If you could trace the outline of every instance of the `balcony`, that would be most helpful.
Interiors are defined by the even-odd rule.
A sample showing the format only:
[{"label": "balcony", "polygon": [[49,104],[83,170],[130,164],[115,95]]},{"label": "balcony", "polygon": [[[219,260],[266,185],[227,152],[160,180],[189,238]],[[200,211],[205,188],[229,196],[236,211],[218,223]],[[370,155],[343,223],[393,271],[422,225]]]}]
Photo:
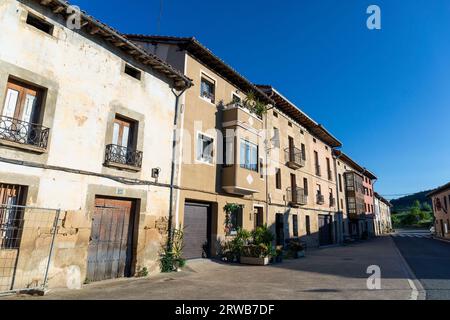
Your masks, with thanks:
[{"label": "balcony", "polygon": [[124,147],[117,145],[111,144],[106,146],[105,155],[105,165],[133,171],[139,171],[142,165],[143,152],[134,150],[130,148]]},{"label": "balcony", "polygon": [[328,170],[328,179],[329,181],[333,181],[333,175],[331,170]]},{"label": "balcony", "polygon": [[11,146],[20,147],[31,150],[31,151],[44,152],[47,148],[50,129],[40,125],[23,121],[13,118],[4,116],[0,116],[0,144]]},{"label": "balcony", "polygon": [[305,192],[303,188],[293,188],[289,187],[291,188],[287,188],[287,202],[294,206],[301,205],[306,205],[307,203],[307,194],[305,194]]},{"label": "balcony", "polygon": [[336,205],[336,198],[332,197],[329,198],[330,207],[335,207]]},{"label": "balcony", "polygon": [[290,168],[296,170],[300,168],[305,166],[305,162],[304,157],[300,149],[293,147],[295,148],[287,148],[285,149],[285,153],[286,165]]},{"label": "balcony", "polygon": [[320,165],[315,165],[315,170],[316,176],[321,177],[321,169]]},{"label": "balcony", "polygon": [[320,194],[317,194],[316,197],[316,203],[319,205],[323,205],[325,202],[324,195]]}]

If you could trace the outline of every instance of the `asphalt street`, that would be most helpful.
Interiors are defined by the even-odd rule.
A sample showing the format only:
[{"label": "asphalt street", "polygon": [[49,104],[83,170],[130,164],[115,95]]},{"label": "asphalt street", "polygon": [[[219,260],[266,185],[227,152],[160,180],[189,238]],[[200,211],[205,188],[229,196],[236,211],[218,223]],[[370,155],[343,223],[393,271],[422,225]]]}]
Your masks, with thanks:
[{"label": "asphalt street", "polygon": [[394,240],[401,253],[420,282],[425,290],[427,299],[432,300],[450,300],[450,243],[432,239],[429,231],[419,230],[399,230],[393,237]]}]

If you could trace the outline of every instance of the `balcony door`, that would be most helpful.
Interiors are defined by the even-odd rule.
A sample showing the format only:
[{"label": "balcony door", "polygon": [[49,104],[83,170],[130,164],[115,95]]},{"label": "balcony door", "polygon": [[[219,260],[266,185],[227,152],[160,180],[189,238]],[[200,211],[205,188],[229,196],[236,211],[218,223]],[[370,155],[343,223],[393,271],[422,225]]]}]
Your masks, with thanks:
[{"label": "balcony door", "polygon": [[290,136],[288,137],[289,151],[289,160],[291,161],[295,161],[295,156],[294,151],[295,153],[294,148],[295,148],[294,139]]},{"label": "balcony door", "polygon": [[33,87],[10,80],[8,83],[7,88],[5,103],[2,112],[2,116],[11,118],[29,123],[31,122],[35,122],[35,115],[38,111],[39,91]]},{"label": "balcony door", "polygon": [[293,203],[297,203],[297,190],[296,175],[294,174],[290,174],[291,183],[292,201]]},{"label": "balcony door", "polygon": [[112,144],[125,148],[129,147],[131,143],[132,132],[132,125],[130,121],[127,121],[119,118],[115,118],[114,122],[113,133],[113,139]]}]

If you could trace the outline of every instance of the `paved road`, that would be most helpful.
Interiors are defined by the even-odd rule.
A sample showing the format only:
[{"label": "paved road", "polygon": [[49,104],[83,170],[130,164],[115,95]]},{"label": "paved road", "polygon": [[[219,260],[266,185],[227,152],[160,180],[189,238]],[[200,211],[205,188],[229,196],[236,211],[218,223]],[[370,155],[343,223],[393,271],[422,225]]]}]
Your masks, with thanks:
[{"label": "paved road", "polygon": [[[189,261],[184,271],[178,273],[154,275],[146,279],[126,279],[93,283],[85,286],[80,290],[54,290],[43,298],[48,299],[187,299],[191,300],[214,299],[249,300],[286,299],[335,299],[340,300],[367,299],[371,300],[388,299],[410,300],[413,291],[407,279],[403,260],[390,236],[375,239],[342,247],[333,247],[316,250],[308,250],[306,258],[295,260],[287,260],[282,263],[265,267],[225,264],[207,260]],[[372,265],[379,265],[382,271],[381,290],[368,290],[367,285],[367,268]],[[43,299],[20,296],[14,298],[27,299]]]},{"label": "paved road", "polygon": [[416,276],[419,280],[426,291],[427,299],[432,300],[450,300],[450,243],[443,242],[438,240],[432,239],[430,233],[425,230],[421,231],[405,230],[399,230],[393,237],[394,241],[405,259]]}]

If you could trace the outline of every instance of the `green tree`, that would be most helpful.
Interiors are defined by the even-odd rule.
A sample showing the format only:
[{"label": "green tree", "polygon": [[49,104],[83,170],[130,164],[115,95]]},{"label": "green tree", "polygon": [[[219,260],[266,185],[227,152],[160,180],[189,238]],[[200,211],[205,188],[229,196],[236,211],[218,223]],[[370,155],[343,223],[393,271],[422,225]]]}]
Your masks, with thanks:
[{"label": "green tree", "polygon": [[422,202],[422,210],[427,212],[431,212],[432,210],[432,208],[428,202],[424,202],[423,204]]}]

